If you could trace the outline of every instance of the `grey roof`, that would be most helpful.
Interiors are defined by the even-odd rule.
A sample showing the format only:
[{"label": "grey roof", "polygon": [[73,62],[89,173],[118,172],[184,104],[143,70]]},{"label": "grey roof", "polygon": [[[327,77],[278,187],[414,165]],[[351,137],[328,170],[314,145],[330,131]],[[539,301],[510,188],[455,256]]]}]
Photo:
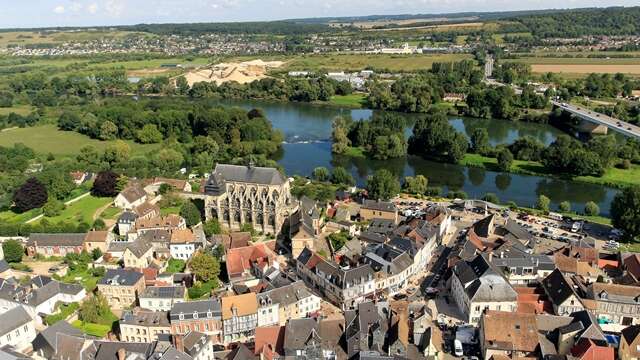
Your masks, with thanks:
[{"label": "grey roof", "polygon": [[140,237],[133,242],[127,243],[129,244],[125,247],[128,249],[138,258],[140,258],[152,248],[152,244],[143,237]]},{"label": "grey roof", "polygon": [[363,261],[371,266],[375,272],[384,271],[390,275],[397,275],[412,265],[413,262],[411,257],[405,252],[394,248],[385,244],[379,244],[381,245],[376,245],[371,249],[365,253]]},{"label": "grey roof", "polygon": [[362,231],[359,236],[360,240],[371,243],[383,243],[387,240],[387,236],[382,234],[368,231]]},{"label": "grey roof", "polygon": [[186,288],[185,286],[153,286],[151,287],[146,287],[143,291],[139,296],[139,298],[149,298],[166,299],[185,298]]},{"label": "grey roof", "polygon": [[542,285],[547,295],[553,304],[558,305],[564,303],[567,299],[573,295],[576,295],[573,289],[564,276],[558,269],[554,269],[546,278],[542,280]]},{"label": "grey roof", "polygon": [[125,349],[126,360],[147,360],[153,353],[157,342],[147,343],[139,343],[115,341],[96,341],[97,351],[95,356],[95,360],[113,360],[117,359],[117,354],[120,349]]},{"label": "grey roof", "polygon": [[84,334],[80,330],[72,326],[64,320],[62,320],[48,327],[39,333],[33,341],[32,341],[35,352],[45,347],[49,347],[54,352],[57,346],[59,335],[65,335],[76,336],[80,337]]},{"label": "grey roof", "polygon": [[207,335],[196,331],[190,331],[183,339],[183,345],[186,353],[192,356],[196,356],[207,343],[209,339]]},{"label": "grey roof", "polygon": [[501,301],[515,301],[517,298],[517,293],[505,278],[489,264],[487,260],[482,255],[478,255],[472,261],[461,261],[456,264],[453,269],[454,273],[463,286],[467,297],[472,301],[492,302]]},{"label": "grey roof", "polygon": [[289,285],[273,289],[269,291],[257,294],[258,304],[269,304],[269,299],[271,304],[280,304],[280,306],[284,306],[292,304],[304,299],[312,296],[313,294],[308,290],[303,281],[299,280]]},{"label": "grey roof", "polygon": [[176,348],[171,347],[166,350],[158,360],[193,360],[193,358],[187,354],[183,352],[178,351]]},{"label": "grey roof", "polygon": [[155,326],[162,327],[160,326],[168,327],[170,324],[168,316],[168,311],[154,311],[141,309],[137,309],[133,311],[124,311],[121,318],[119,322],[120,324],[135,325]]},{"label": "grey roof", "polygon": [[218,318],[222,316],[221,304],[219,300],[211,297],[210,299],[198,301],[192,301],[173,304],[170,314],[171,321],[180,320],[180,315],[182,314],[185,320],[193,319],[194,312],[198,314],[198,318],[207,318],[210,312],[211,317]]},{"label": "grey roof", "polygon": [[59,234],[37,233],[33,233],[29,235],[28,245],[35,245],[37,242],[37,246],[82,246],[86,235],[86,233],[63,233]]},{"label": "grey roof", "polygon": [[82,337],[60,333],[57,336],[57,341],[55,351],[54,360],[81,360],[93,358],[97,350],[96,344],[92,343],[86,348],[84,347],[86,339]]},{"label": "grey roof", "polygon": [[594,340],[606,341],[606,338],[602,330],[598,324],[598,322],[594,314],[586,310],[584,310],[575,312],[570,315],[574,320],[574,322],[579,322],[582,326],[584,330],[580,335],[581,338],[586,338]]},{"label": "grey roof", "polygon": [[288,351],[306,348],[305,347],[308,342],[317,339],[318,343],[320,342],[318,323],[315,319],[304,318],[302,319],[290,319],[285,326],[285,331],[283,348]]},{"label": "grey roof", "polygon": [[10,269],[10,267],[8,263],[3,259],[1,260],[0,261],[0,273],[1,273]]},{"label": "grey roof", "polygon": [[272,185],[279,185],[284,184],[287,180],[277,169],[273,168],[236,165],[222,164],[217,164],[212,174],[220,178],[224,181],[250,183]]},{"label": "grey roof", "polygon": [[513,269],[512,273],[523,276],[525,268],[532,268],[535,270],[546,270],[551,271],[555,269],[555,264],[552,257],[545,255],[529,255],[526,257],[500,257],[494,256],[491,261],[492,264],[498,268]]},{"label": "grey roof", "polygon": [[476,235],[486,238],[490,235],[493,230],[493,223],[495,218],[495,214],[492,214],[478,221],[472,225],[474,231]]},{"label": "grey roof", "polygon": [[123,269],[108,269],[103,277],[99,280],[98,285],[104,285],[127,286],[131,286],[137,283],[144,275],[141,273],[136,271]]},{"label": "grey roof", "polygon": [[397,211],[397,209],[394,203],[390,202],[379,201],[373,200],[364,200],[363,205],[362,203],[362,208],[367,209],[389,212],[393,212]]},{"label": "grey roof", "polygon": [[9,345],[6,345],[1,348],[0,349],[0,360],[30,360],[33,358],[17,351],[13,346]]},{"label": "grey roof", "polygon": [[156,243],[166,243],[166,244],[170,243],[171,236],[171,232],[165,229],[153,229],[151,230],[146,230],[139,235],[138,240],[141,240],[151,244]]},{"label": "grey roof", "polygon": [[39,276],[31,280],[30,286],[23,286],[16,283],[11,283],[4,281],[0,286],[0,298],[4,299],[10,302],[18,302],[27,305],[31,307],[35,307],[45,302],[60,293],[74,295],[81,293],[84,289],[80,284],[68,284],[56,281],[47,277]]},{"label": "grey roof", "polygon": [[0,336],[4,335],[13,330],[28,323],[33,320],[26,310],[21,306],[17,306],[1,314],[0,315]]},{"label": "grey roof", "polygon": [[118,219],[118,223],[134,223],[138,217],[138,215],[132,211],[127,210],[122,213]]},{"label": "grey roof", "polygon": [[127,201],[131,203],[141,199],[145,197],[147,195],[143,188],[141,186],[137,185],[133,185],[128,187],[119,193],[127,200]]},{"label": "grey roof", "polygon": [[371,220],[367,229],[368,232],[372,232],[382,234],[387,234],[392,232],[396,227],[396,225],[394,221],[387,219],[380,219],[376,218]]}]

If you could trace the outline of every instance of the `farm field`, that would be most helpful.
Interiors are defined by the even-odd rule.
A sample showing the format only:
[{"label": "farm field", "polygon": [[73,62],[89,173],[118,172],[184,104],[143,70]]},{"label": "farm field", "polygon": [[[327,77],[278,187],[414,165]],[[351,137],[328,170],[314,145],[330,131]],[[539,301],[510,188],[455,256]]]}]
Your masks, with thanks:
[{"label": "farm field", "polygon": [[597,58],[575,57],[526,57],[515,59],[508,59],[503,61],[509,61],[520,62],[535,65],[600,65],[604,66],[619,65],[640,65],[640,56],[636,57],[626,58]]},{"label": "farm field", "polygon": [[619,73],[634,75],[640,75],[640,64],[634,65],[612,64],[608,65],[590,64],[532,64],[532,71],[535,73],[546,73],[548,72],[566,74],[580,74],[603,73],[608,73],[612,74]]},{"label": "farm field", "polygon": [[[70,156],[78,154],[80,149],[86,145],[92,145],[99,151],[103,151],[113,141],[100,141],[75,132],[59,131],[55,125],[43,125],[34,127],[8,129],[5,131],[0,132],[0,146],[11,146],[16,143],[22,143],[31,148],[38,153],[45,154],[51,153],[55,155]],[[135,143],[131,141],[127,141],[131,148],[133,154],[143,154],[158,148],[160,145],[144,145]]]},{"label": "farm field", "polygon": [[124,31],[94,31],[24,31],[0,32],[0,47],[6,47],[10,45],[23,45],[60,43],[70,41],[88,41],[109,38],[121,38],[135,33]]}]

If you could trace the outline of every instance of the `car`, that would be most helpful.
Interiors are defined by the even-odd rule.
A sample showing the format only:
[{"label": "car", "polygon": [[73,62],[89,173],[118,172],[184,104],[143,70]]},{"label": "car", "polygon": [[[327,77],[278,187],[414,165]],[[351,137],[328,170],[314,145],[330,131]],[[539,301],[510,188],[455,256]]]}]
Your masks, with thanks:
[{"label": "car", "polygon": [[464,354],[462,344],[460,340],[456,339],[454,341],[454,355],[458,357],[462,357]]},{"label": "car", "polygon": [[440,292],[439,291],[437,288],[431,287],[427,287],[424,291],[426,295],[434,295]]},{"label": "car", "polygon": [[393,297],[394,300],[399,301],[397,300],[402,300],[407,298],[407,295],[405,294],[395,294]]},{"label": "car", "polygon": [[53,266],[48,269],[49,274],[50,273],[55,273],[59,271],[60,270],[57,266]]}]

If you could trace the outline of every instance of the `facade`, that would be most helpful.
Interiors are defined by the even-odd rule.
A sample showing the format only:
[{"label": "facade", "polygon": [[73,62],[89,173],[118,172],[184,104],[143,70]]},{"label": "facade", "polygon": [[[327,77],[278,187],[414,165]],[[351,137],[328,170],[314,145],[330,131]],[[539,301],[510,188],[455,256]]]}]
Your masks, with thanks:
[{"label": "facade", "polygon": [[152,263],[153,259],[153,248],[150,242],[146,241],[143,239],[137,239],[137,240],[128,244],[125,249],[123,254],[124,266],[128,268],[146,268]]},{"label": "facade", "polygon": [[461,261],[456,264],[453,269],[453,274],[451,278],[451,292],[458,308],[464,316],[467,323],[477,325],[484,310],[493,310],[500,311],[515,312],[517,307],[517,293],[503,276],[494,268],[490,264],[483,255],[479,255],[470,261]]},{"label": "facade", "polygon": [[408,279],[413,273],[413,259],[405,252],[385,244],[374,245],[363,255],[363,262],[369,265],[375,273],[375,287],[377,293],[391,295],[395,294],[405,287]]},{"label": "facade", "polygon": [[207,219],[214,218],[219,219],[220,223],[232,230],[239,230],[243,224],[250,224],[258,231],[270,234],[280,234],[282,226],[292,213],[295,208],[291,198],[289,181],[275,168],[218,164],[209,177],[204,186],[205,198],[205,214]]},{"label": "facade", "polygon": [[131,311],[124,311],[119,321],[120,333],[120,341],[150,343],[158,340],[158,334],[170,334],[171,327],[169,322],[168,311],[163,311],[157,312],[137,308]]},{"label": "facade", "polygon": [[322,233],[324,225],[324,218],[322,215],[322,208],[318,206],[317,202],[305,196],[303,196],[300,201],[299,211],[296,214],[295,225],[295,229],[292,229],[292,234],[295,234],[291,237],[292,257],[297,258],[305,247],[314,250],[314,243],[318,235]]},{"label": "facade", "polygon": [[84,247],[87,252],[91,253],[95,249],[99,249],[103,254],[106,253],[108,244],[112,239],[112,233],[108,231],[89,231],[86,235],[84,241]]},{"label": "facade", "polygon": [[360,217],[361,221],[369,221],[373,219],[385,219],[390,220],[397,224],[399,220],[398,210],[394,204],[390,202],[386,202],[371,200],[365,200],[360,209]]},{"label": "facade", "polygon": [[258,319],[258,304],[256,294],[252,293],[242,294],[243,295],[229,296],[222,298],[222,316],[224,340],[225,344],[235,341],[250,339],[254,338],[256,328]]},{"label": "facade", "polygon": [[258,326],[285,325],[288,319],[304,318],[320,310],[321,299],[317,296],[310,292],[302,281],[297,281],[295,283],[257,294],[258,308]]},{"label": "facade", "polygon": [[73,253],[80,254],[84,248],[84,241],[86,234],[82,233],[58,234],[54,234],[32,233],[29,237],[27,244],[27,253],[31,256],[38,254],[46,257],[55,256],[63,257],[69,253]]},{"label": "facade", "polygon": [[574,312],[584,310],[584,306],[578,296],[575,292],[573,287],[562,273],[556,269],[542,281],[542,286],[553,306],[554,311],[556,315],[568,315]]},{"label": "facade", "polygon": [[599,283],[593,283],[589,286],[586,297],[595,301],[597,308],[595,312],[602,327],[608,330],[617,332],[630,325],[640,325],[640,287],[615,284]]},{"label": "facade", "polygon": [[621,331],[620,347],[618,352],[620,360],[635,360],[640,359],[640,325],[633,325],[628,327],[627,327]]},{"label": "facade", "polygon": [[36,335],[35,327],[35,323],[33,319],[23,307],[19,305],[1,314],[0,315],[0,348],[7,345],[12,346],[17,350],[20,351],[30,350],[32,346],[31,342],[35,339]]},{"label": "facade", "polygon": [[190,332],[195,331],[204,333],[212,337],[212,341],[217,344],[222,343],[222,319],[221,304],[218,299],[213,298],[205,300],[176,303],[172,306],[170,313],[171,334],[176,335],[184,335]]},{"label": "facade", "polygon": [[142,293],[145,287],[145,282],[144,275],[137,271],[121,269],[108,269],[105,275],[97,284],[98,291],[104,295],[112,308],[119,309],[131,306],[137,305],[137,298],[138,294]]},{"label": "facade", "polygon": [[171,233],[170,244],[170,253],[172,258],[176,259],[185,260],[185,261],[191,258],[199,246],[200,244],[196,243],[196,238],[193,232],[189,229],[179,229],[175,230]]},{"label": "facade", "polygon": [[170,286],[162,287],[154,286],[152,287],[147,287],[138,295],[140,307],[154,311],[170,311],[175,304],[187,301],[187,292],[185,286]]},{"label": "facade", "polygon": [[511,284],[525,285],[538,283],[549,275],[555,268],[555,264],[552,257],[545,255],[535,255],[513,256],[498,256],[491,253],[489,259],[492,265],[501,270]]},{"label": "facade", "polygon": [[116,197],[114,201],[114,205],[119,208],[127,210],[131,210],[144,203],[147,199],[147,194],[141,186],[137,185],[131,185],[119,193]]}]

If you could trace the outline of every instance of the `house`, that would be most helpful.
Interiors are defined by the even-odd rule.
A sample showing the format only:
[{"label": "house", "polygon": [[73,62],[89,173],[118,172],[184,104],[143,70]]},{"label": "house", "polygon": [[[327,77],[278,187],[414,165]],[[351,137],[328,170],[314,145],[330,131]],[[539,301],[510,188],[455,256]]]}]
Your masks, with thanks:
[{"label": "house", "polygon": [[292,319],[287,322],[284,335],[283,350],[286,358],[326,359],[332,359],[336,358],[336,348],[328,345],[323,339],[323,335],[328,336],[330,334],[323,334],[320,322],[315,319],[306,318],[304,319]]},{"label": "house", "polygon": [[148,286],[138,296],[141,309],[142,308],[154,311],[170,311],[174,304],[185,302],[187,299],[187,292],[185,286]]},{"label": "house", "polygon": [[257,327],[258,309],[258,304],[256,294],[251,293],[241,295],[222,297],[222,317],[224,340],[225,344],[235,341],[239,341],[243,339],[253,339],[255,334],[255,328]]},{"label": "house", "polygon": [[628,253],[622,255],[622,270],[624,271],[623,282],[624,284],[640,286],[640,254],[634,253]]},{"label": "house", "polygon": [[27,252],[29,256],[34,256],[37,254],[47,257],[54,256],[64,257],[66,254],[71,253],[80,254],[84,249],[84,241],[86,234],[84,233],[65,233],[57,234],[31,233],[27,242]]},{"label": "house", "polygon": [[137,233],[139,235],[144,232],[156,230],[162,230],[173,231],[179,229],[186,229],[186,223],[185,219],[178,215],[174,214],[170,214],[166,216],[161,216],[149,218],[137,218],[135,224],[135,230]]},{"label": "house", "polygon": [[369,221],[375,218],[385,219],[390,220],[397,224],[399,221],[399,216],[397,207],[391,202],[385,202],[378,200],[364,200],[364,201],[360,208],[360,217],[361,221]]},{"label": "house", "polygon": [[54,324],[39,332],[32,342],[32,346],[34,353],[45,359],[52,359],[55,355],[59,339],[64,335],[79,337],[83,336],[82,331],[72,326],[67,321],[63,320],[57,322]]},{"label": "house", "polygon": [[57,281],[45,276],[36,276],[29,281],[29,283],[22,285],[6,280],[0,279],[0,309],[5,311],[19,305],[21,306],[38,322],[42,321],[41,315],[46,315],[56,313],[55,307],[57,303],[69,303],[82,301],[86,296],[86,291],[83,286],[76,284],[68,284]]},{"label": "house", "polygon": [[[210,360],[214,351],[213,346],[214,345],[209,336],[203,333],[195,331],[192,331],[182,337],[183,338],[177,337],[175,342],[177,350],[186,353],[193,360]],[[169,358],[166,360],[173,359],[174,358]]]},{"label": "house", "polygon": [[193,331],[201,332],[211,336],[214,343],[218,344],[222,343],[222,315],[221,304],[219,299],[211,298],[206,300],[182,302],[180,303],[174,303],[170,311],[171,334],[176,335],[183,335]]},{"label": "house", "polygon": [[589,360],[593,359],[604,360],[615,360],[614,348],[609,346],[606,342],[597,342],[593,340],[582,338],[571,350],[571,354],[573,359],[580,360]]},{"label": "house", "polygon": [[520,253],[514,256],[508,255],[496,255],[493,252],[489,254],[489,260],[493,266],[500,269],[510,283],[519,285],[534,284],[538,283],[549,275],[555,268],[554,260],[550,256],[544,255],[532,255]]},{"label": "house", "polygon": [[112,241],[113,235],[110,231],[97,231],[93,230],[88,232],[85,236],[84,241],[84,247],[87,252],[91,253],[95,249],[99,249],[103,254],[107,252],[107,248],[110,241]]},{"label": "house", "polygon": [[476,325],[480,319],[482,313],[486,310],[507,311],[514,312],[517,307],[517,293],[501,273],[488,262],[484,255],[477,255],[472,261],[460,261],[453,267],[453,274],[451,278],[451,293],[458,308],[464,316],[464,320],[469,324]]},{"label": "house", "polygon": [[305,248],[297,259],[296,264],[296,269],[297,273],[305,282],[309,287],[318,291],[328,300],[336,304],[344,309],[350,308],[375,293],[375,275],[373,269],[367,264],[358,264],[354,266],[347,267],[343,267],[331,261],[329,261]]},{"label": "house", "polygon": [[133,342],[144,342],[149,343],[158,340],[158,334],[170,334],[171,328],[169,320],[169,311],[154,311],[137,308],[130,310],[125,310],[122,315],[119,321],[120,337],[120,341]]},{"label": "house", "polygon": [[18,351],[23,351],[30,350],[32,346],[31,342],[35,339],[36,335],[35,326],[35,322],[32,317],[22,306],[19,305],[11,309],[0,314],[0,347],[8,345],[12,346]]},{"label": "house", "polygon": [[117,222],[118,234],[125,237],[128,233],[134,229],[136,220],[137,220],[138,216],[134,211],[126,210],[119,216]]},{"label": "house", "polygon": [[97,285],[98,291],[104,295],[112,308],[119,309],[131,306],[137,305],[137,296],[145,289],[145,282],[144,275],[140,272],[132,270],[120,269],[108,269],[103,277],[98,281]]},{"label": "house", "polygon": [[323,208],[315,201],[305,196],[300,199],[300,204],[298,212],[293,223],[291,242],[293,258],[296,258],[305,247],[314,250],[315,248],[314,243],[316,238],[322,233],[325,221],[324,222]]},{"label": "house", "polygon": [[306,317],[320,310],[321,299],[308,290],[303,281],[297,281],[292,284],[277,288],[257,294],[258,308],[258,326],[284,325],[288,319],[294,319]]},{"label": "house", "polygon": [[175,259],[186,260],[190,259],[198,248],[200,248],[202,244],[196,242],[196,237],[191,229],[176,229],[171,233],[170,244],[170,253],[171,257]]},{"label": "house", "polygon": [[128,243],[124,251],[123,256],[124,262],[124,266],[128,268],[145,268],[149,266],[153,261],[153,247],[150,242],[149,242],[144,239],[137,239],[136,241]]},{"label": "house", "polygon": [[567,278],[557,269],[556,269],[542,281],[542,286],[547,296],[553,305],[554,313],[557,315],[568,315],[574,312],[584,310],[584,306]]},{"label": "house", "polygon": [[618,352],[620,360],[635,360],[640,359],[640,325],[632,325],[627,327],[621,331],[621,335],[620,344]]},{"label": "house", "polygon": [[160,187],[163,184],[169,185],[173,190],[183,192],[192,192],[192,186],[188,181],[179,179],[175,179],[159,177],[154,177],[144,189],[146,191],[149,193],[159,193]]},{"label": "house", "polygon": [[595,301],[597,306],[595,312],[601,325],[605,330],[613,332],[619,332],[624,328],[630,325],[640,325],[640,287],[616,284],[600,283],[595,283],[589,284],[586,294],[586,298]]},{"label": "house", "polygon": [[260,326],[256,328],[255,338],[254,355],[258,356],[262,359],[267,360],[275,360],[284,356],[284,344],[285,326]]},{"label": "house", "polygon": [[244,247],[229,249],[226,255],[226,267],[228,276],[231,284],[242,284],[249,287],[257,285],[259,280],[267,269],[274,267],[278,268],[278,264],[276,261],[276,254],[272,249],[276,242],[264,243],[263,242]]},{"label": "house", "polygon": [[391,295],[395,294],[404,288],[408,279],[413,273],[413,260],[407,252],[395,248],[386,244],[379,244],[377,245],[372,245],[369,250],[364,253],[362,258],[362,262],[369,265],[375,273],[375,285],[376,293],[381,294],[385,293]]},{"label": "house", "polygon": [[159,206],[155,204],[151,204],[150,202],[146,201],[133,209],[133,211],[137,218],[144,219],[148,219],[160,216],[161,214]]},{"label": "house", "polygon": [[515,313],[507,311],[497,311],[487,310],[481,317],[479,335],[479,341],[482,353],[484,359],[500,358],[500,356],[508,358],[539,358],[537,352],[539,341],[538,336],[537,319],[535,314],[527,314]]},{"label": "house", "polygon": [[85,172],[78,171],[74,171],[69,173],[75,185],[78,186],[85,182],[86,181],[90,180],[92,174]]},{"label": "house", "polygon": [[251,241],[251,232],[232,232],[228,234],[223,234],[213,235],[213,244],[223,246],[225,253],[231,249],[249,246],[249,242]]},{"label": "house", "polygon": [[64,333],[64,331],[56,334],[55,350],[53,356],[49,359],[58,360],[82,360],[90,358],[95,358],[95,356],[97,349],[96,343],[94,339],[85,335],[79,336]]},{"label": "house", "polygon": [[119,208],[127,210],[131,210],[147,201],[147,194],[141,186],[137,184],[129,186],[120,192],[116,197],[114,201],[114,205]]}]

